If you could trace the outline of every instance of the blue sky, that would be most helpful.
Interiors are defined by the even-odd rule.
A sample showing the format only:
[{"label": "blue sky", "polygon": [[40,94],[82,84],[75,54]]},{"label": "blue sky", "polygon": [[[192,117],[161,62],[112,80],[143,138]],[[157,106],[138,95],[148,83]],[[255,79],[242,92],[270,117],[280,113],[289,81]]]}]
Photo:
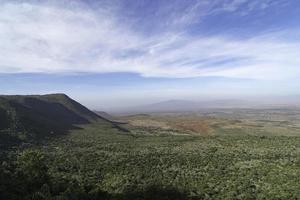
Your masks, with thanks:
[{"label": "blue sky", "polygon": [[102,109],[148,103],[171,99],[190,99],[194,100],[218,98],[249,98],[271,96],[300,95],[300,1],[271,0],[119,0],[79,1],[75,0],[49,1],[12,1],[0,0],[0,94],[38,94],[64,92],[91,108]]}]

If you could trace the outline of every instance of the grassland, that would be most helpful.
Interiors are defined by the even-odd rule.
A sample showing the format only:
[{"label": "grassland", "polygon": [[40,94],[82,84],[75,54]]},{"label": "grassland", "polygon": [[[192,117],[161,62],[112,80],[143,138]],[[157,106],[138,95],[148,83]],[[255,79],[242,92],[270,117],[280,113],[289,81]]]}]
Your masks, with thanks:
[{"label": "grassland", "polygon": [[[300,138],[297,134],[297,116],[293,115],[294,120],[290,120],[290,115],[280,117],[278,113],[267,114],[267,119],[252,115],[247,110],[247,114],[240,115],[238,119],[230,117],[231,114],[209,113],[138,115],[119,118],[128,122],[125,126],[132,132],[123,132],[115,128],[109,123],[103,121],[87,125],[81,125],[81,129],[72,130],[66,135],[59,136],[41,144],[18,150],[9,156],[12,164],[2,164],[1,169],[7,172],[0,174],[3,179],[12,181],[5,181],[6,193],[1,193],[2,197],[10,198],[12,193],[20,195],[24,198],[47,199],[300,199]],[[288,132],[278,132],[271,134],[277,127]],[[286,120],[290,123],[278,123]],[[22,191],[16,189],[22,186]]]},{"label": "grassland", "polygon": [[160,133],[173,134],[187,134],[207,136],[218,135],[250,135],[263,136],[261,135],[270,136],[300,136],[300,109],[222,109],[211,109],[205,111],[190,113],[157,113],[145,115],[133,115],[120,117],[120,120],[128,122],[127,127],[139,134],[144,133],[144,134],[151,133],[156,134]]}]

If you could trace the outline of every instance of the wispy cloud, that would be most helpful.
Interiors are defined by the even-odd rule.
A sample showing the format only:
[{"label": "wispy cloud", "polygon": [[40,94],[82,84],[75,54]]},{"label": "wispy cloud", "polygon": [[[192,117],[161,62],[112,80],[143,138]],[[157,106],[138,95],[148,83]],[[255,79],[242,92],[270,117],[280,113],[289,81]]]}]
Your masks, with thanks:
[{"label": "wispy cloud", "polygon": [[[146,77],[183,77],[216,76],[261,79],[284,79],[300,77],[300,58],[299,54],[300,44],[299,40],[290,41],[289,37],[299,34],[299,30],[273,31],[242,40],[220,34],[212,36],[191,35],[180,29],[172,29],[151,36],[136,31],[127,20],[121,21],[116,9],[109,7],[94,9],[75,4],[67,7],[57,3],[50,4],[32,3],[15,3],[5,2],[0,4],[0,73],[19,73],[26,72],[59,73],[94,72],[100,73],[113,72],[134,72]],[[233,12],[248,1],[244,0],[235,0],[229,2],[219,3],[220,7],[214,7],[216,3],[210,4],[203,0],[201,4],[194,4],[186,8],[188,13],[184,15],[173,16],[173,26],[178,26],[184,24],[189,24],[198,16],[197,12],[203,11],[202,15],[209,14],[215,11]],[[268,1],[264,1],[264,6],[259,4],[261,8],[268,6]]]}]

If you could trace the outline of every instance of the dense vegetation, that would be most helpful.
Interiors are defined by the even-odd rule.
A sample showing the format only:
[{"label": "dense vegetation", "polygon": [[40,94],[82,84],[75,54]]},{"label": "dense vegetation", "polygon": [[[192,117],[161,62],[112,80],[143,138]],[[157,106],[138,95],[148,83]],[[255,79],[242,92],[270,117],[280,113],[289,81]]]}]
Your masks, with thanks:
[{"label": "dense vegetation", "polygon": [[1,168],[1,199],[21,199],[25,198],[46,199],[54,198],[63,199],[298,199],[300,195],[300,185],[299,181],[300,171],[300,138],[279,136],[274,137],[246,136],[214,136],[210,137],[196,136],[151,136],[120,134],[119,130],[112,128],[108,123],[85,125],[85,129],[75,130],[67,136],[58,138],[49,143],[11,154],[8,162],[3,162]]},{"label": "dense vegetation", "polygon": [[[290,116],[284,120],[278,121],[278,116],[269,116],[253,120],[248,117],[239,120],[211,117],[207,118],[191,116],[153,116],[147,115],[122,118],[122,121],[130,120],[130,124],[124,125],[132,131],[126,131],[110,121],[100,118],[93,120],[87,115],[90,111],[65,97],[60,95],[49,97],[31,97],[35,102],[31,104],[23,98],[13,96],[1,101],[0,112],[1,147],[0,158],[0,199],[122,199],[126,200],[149,199],[176,199],[300,199],[300,138],[297,134],[299,120],[296,115]],[[48,120],[42,122],[54,122],[46,125],[48,131],[59,124],[69,125],[73,126],[52,137],[43,137],[38,140],[27,138],[30,133],[39,134],[38,129],[28,129],[38,127],[36,116],[44,116]],[[69,111],[89,122],[79,125],[73,125],[72,117],[64,119]],[[20,111],[14,103],[26,108],[28,112]],[[30,125],[21,119],[34,119]],[[40,100],[48,106],[42,106],[35,100]],[[283,133],[278,135],[279,130],[286,130],[288,134]],[[274,135],[270,134],[274,130],[278,130]],[[44,136],[48,136],[46,132],[42,132]]]}]

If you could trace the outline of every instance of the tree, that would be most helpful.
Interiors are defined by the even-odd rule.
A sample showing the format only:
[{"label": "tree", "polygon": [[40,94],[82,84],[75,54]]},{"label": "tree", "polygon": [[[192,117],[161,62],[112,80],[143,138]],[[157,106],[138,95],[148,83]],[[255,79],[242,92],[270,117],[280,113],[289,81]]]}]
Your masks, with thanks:
[{"label": "tree", "polygon": [[19,176],[23,177],[25,182],[24,183],[28,185],[28,191],[32,191],[39,190],[44,184],[48,184],[49,182],[48,168],[46,162],[45,155],[41,152],[37,150],[29,150],[31,149],[23,151],[18,157],[17,160],[17,172]]}]

